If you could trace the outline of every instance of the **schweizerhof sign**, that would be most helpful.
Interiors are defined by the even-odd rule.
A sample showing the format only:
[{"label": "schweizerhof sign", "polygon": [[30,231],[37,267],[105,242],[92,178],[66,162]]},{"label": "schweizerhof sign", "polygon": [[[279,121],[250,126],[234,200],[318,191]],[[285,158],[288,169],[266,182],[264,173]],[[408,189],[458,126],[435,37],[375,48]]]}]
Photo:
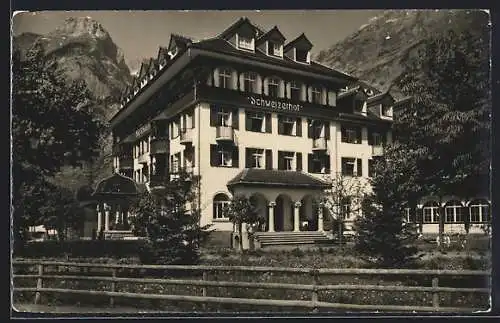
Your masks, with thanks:
[{"label": "schweizerhof sign", "polygon": [[251,104],[258,107],[270,108],[271,109],[284,111],[299,112],[302,108],[303,107],[299,104],[292,104],[288,102],[283,102],[274,100],[270,100],[261,98],[256,98],[252,96],[248,97],[250,104]]}]

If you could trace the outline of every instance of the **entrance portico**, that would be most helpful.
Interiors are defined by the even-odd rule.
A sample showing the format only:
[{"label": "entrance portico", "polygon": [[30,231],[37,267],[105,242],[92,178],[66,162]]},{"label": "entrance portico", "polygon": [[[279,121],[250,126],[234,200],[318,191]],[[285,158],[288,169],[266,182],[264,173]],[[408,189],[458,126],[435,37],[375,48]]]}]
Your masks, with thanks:
[{"label": "entrance portico", "polygon": [[323,231],[323,207],[320,202],[320,196],[323,190],[330,186],[326,183],[305,173],[293,171],[254,169],[246,169],[241,172],[226,185],[233,195],[242,195],[248,197],[256,209],[263,223],[259,227],[258,231],[277,232],[290,231],[294,232],[305,231]]}]

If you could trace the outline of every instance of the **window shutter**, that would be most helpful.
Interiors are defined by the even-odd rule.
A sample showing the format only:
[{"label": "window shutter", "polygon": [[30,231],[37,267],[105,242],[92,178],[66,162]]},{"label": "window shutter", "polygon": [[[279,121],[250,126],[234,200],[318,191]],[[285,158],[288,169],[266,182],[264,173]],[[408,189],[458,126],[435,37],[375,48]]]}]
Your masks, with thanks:
[{"label": "window shutter", "polygon": [[356,160],[357,164],[357,176],[361,177],[362,175],[363,177],[362,170],[362,159],[358,159]]},{"label": "window shutter", "polygon": [[217,145],[210,145],[210,165],[213,166],[217,166],[220,164],[220,160],[218,163],[219,156],[218,158],[217,148]]},{"label": "window shutter", "polygon": [[190,116],[191,124],[191,129],[194,129],[195,127],[195,115],[196,115],[195,111],[193,111]]},{"label": "window shutter", "polygon": [[330,123],[331,122],[327,121],[324,123],[325,131],[325,138],[328,140],[330,140]]},{"label": "window shutter", "polygon": [[311,173],[312,173],[312,168],[313,158],[313,154],[308,154],[307,167],[308,172]]},{"label": "window shutter", "polygon": [[279,170],[283,170],[284,168],[284,163],[283,152],[279,151],[278,152],[278,168]]},{"label": "window shutter", "polygon": [[238,147],[233,147],[232,150],[232,167],[235,168],[239,168],[239,151]]},{"label": "window shutter", "polygon": [[296,170],[298,171],[302,171],[302,153],[298,152],[296,154]]},{"label": "window shutter", "polygon": [[211,105],[210,110],[210,126],[213,127],[217,126],[217,109],[215,105]]},{"label": "window shutter", "polygon": [[265,115],[265,132],[268,133],[272,133],[272,115],[269,113]]},{"label": "window shutter", "polygon": [[262,78],[261,76],[257,74],[256,81],[256,91],[254,91],[258,94],[262,94]]},{"label": "window shutter", "polygon": [[279,97],[281,98],[285,98],[285,84],[284,80],[280,80],[279,87]]},{"label": "window shutter", "polygon": [[336,106],[336,93],[332,91],[329,91],[328,94],[328,104],[331,106]]},{"label": "window shutter", "polygon": [[220,86],[219,81],[219,68],[215,68],[213,74],[214,72],[214,85],[215,87],[219,87]]},{"label": "window shutter", "polygon": [[296,119],[296,136],[301,137],[302,135],[302,120],[300,117]]},{"label": "window shutter", "polygon": [[239,129],[239,113],[238,108],[233,108],[232,111],[232,128],[235,129]]},{"label": "window shutter", "polygon": [[356,143],[362,143],[362,129],[361,127],[357,127],[356,129],[357,133],[357,137],[356,139],[357,139]]},{"label": "window shutter", "polygon": [[326,105],[327,93],[326,89],[323,86],[321,89],[321,103],[324,105]]},{"label": "window shutter", "polygon": [[325,155],[325,173],[330,174],[331,172],[331,168],[330,170],[331,165],[330,160],[330,155]]},{"label": "window shutter", "polygon": [[373,145],[374,141],[373,140],[373,130],[369,128],[367,129],[368,139],[367,137],[368,141],[368,145]]},{"label": "window shutter", "polygon": [[347,137],[346,128],[342,126],[341,129],[341,141],[343,142],[347,142]]},{"label": "window shutter", "polygon": [[245,114],[245,129],[246,131],[250,131],[251,129],[251,118],[250,120],[249,116],[247,111]]},{"label": "window shutter", "polygon": [[251,168],[252,162],[252,155],[251,157],[252,149],[250,148],[245,148],[245,168]]},{"label": "window shutter", "polygon": [[308,125],[307,132],[308,138],[313,138],[313,124],[311,119],[308,119],[307,124]]},{"label": "window shutter", "polygon": [[238,74],[236,70],[232,70],[232,74],[231,72],[232,78],[231,76],[232,82],[232,89],[237,90],[238,88],[238,84],[237,86],[238,80]]},{"label": "window shutter", "polygon": [[266,169],[270,170],[274,169],[273,168],[272,162],[273,164],[272,157],[272,150],[268,149],[266,149],[265,152],[265,157]]},{"label": "window shutter", "polygon": [[290,99],[291,97],[291,86],[290,82],[287,82],[286,85],[286,98]]},{"label": "window shutter", "polygon": [[283,134],[284,132],[284,123],[283,125],[282,117],[278,115],[278,134]]},{"label": "window shutter", "polygon": [[305,84],[303,82],[301,85],[301,89],[300,98],[302,101],[306,101],[306,94],[307,88]]},{"label": "window shutter", "polygon": [[265,95],[269,95],[268,86],[268,78],[264,78],[263,82],[264,94]]},{"label": "window shutter", "polygon": [[250,92],[252,90],[250,89],[245,89],[244,86],[244,79],[245,73],[240,73],[239,78],[239,82],[240,86],[239,90],[242,91]]},{"label": "window shutter", "polygon": [[310,102],[313,102],[312,97],[312,87],[310,86],[307,88],[308,102],[312,103]]}]

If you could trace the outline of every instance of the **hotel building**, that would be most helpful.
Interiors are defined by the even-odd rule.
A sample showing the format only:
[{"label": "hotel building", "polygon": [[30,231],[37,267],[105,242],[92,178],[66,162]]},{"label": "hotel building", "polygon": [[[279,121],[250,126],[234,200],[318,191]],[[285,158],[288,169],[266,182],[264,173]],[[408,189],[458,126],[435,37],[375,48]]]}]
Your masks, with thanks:
[{"label": "hotel building", "polygon": [[[125,176],[153,190],[183,169],[200,178],[198,206],[201,210],[201,225],[212,223],[216,239],[229,243],[234,240],[233,224],[224,216],[222,209],[235,194],[244,194],[251,198],[265,222],[259,228],[262,244],[273,244],[265,238],[288,237],[280,242],[292,241],[293,234],[303,240],[321,238],[329,228],[331,218],[318,203],[318,197],[328,186],[325,177],[339,173],[347,177],[355,176],[365,178],[371,176],[373,159],[383,154],[383,144],[392,142],[393,111],[410,100],[396,101],[389,93],[380,91],[354,77],[317,63],[311,59],[312,44],[303,33],[288,42],[276,26],[266,31],[245,18],[241,18],[217,36],[199,41],[173,34],[167,47],[160,47],[157,58],[143,64],[131,87],[124,92],[121,109],[109,120],[113,134],[114,176]],[[99,212],[98,231],[103,229]]]}]

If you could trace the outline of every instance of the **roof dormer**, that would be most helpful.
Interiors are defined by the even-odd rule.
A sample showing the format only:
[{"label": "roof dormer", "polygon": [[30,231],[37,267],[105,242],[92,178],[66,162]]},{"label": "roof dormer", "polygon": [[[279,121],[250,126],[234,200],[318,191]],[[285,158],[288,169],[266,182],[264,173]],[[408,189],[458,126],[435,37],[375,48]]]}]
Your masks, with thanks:
[{"label": "roof dormer", "polygon": [[248,18],[245,17],[240,19],[220,34],[219,37],[224,39],[233,45],[236,49],[251,51],[255,51],[255,41],[263,32],[249,21]]},{"label": "roof dormer", "polygon": [[158,53],[157,61],[158,63],[158,68],[161,70],[167,64],[170,59],[169,55],[167,54],[168,50],[166,47],[162,47],[160,46]]},{"label": "roof dormer", "polygon": [[283,58],[283,49],[285,38],[276,25],[273,28],[259,37],[256,41],[256,45],[261,51],[265,53],[269,56]]},{"label": "roof dormer", "polygon": [[192,43],[192,39],[189,38],[184,36],[173,34],[171,34],[171,36],[169,44],[167,50],[168,54],[170,57],[170,59],[174,58],[178,53],[185,50],[190,43]]},{"label": "roof dormer", "polygon": [[158,63],[156,59],[155,58],[151,58],[149,63],[149,67],[148,74],[149,79],[152,79],[157,72],[158,70]]},{"label": "roof dormer", "polygon": [[284,46],[283,51],[284,51],[284,55],[293,60],[297,62],[303,63],[310,64],[310,52],[312,48],[312,44],[305,35],[303,32],[302,34],[295,39],[291,41],[291,42]]}]

